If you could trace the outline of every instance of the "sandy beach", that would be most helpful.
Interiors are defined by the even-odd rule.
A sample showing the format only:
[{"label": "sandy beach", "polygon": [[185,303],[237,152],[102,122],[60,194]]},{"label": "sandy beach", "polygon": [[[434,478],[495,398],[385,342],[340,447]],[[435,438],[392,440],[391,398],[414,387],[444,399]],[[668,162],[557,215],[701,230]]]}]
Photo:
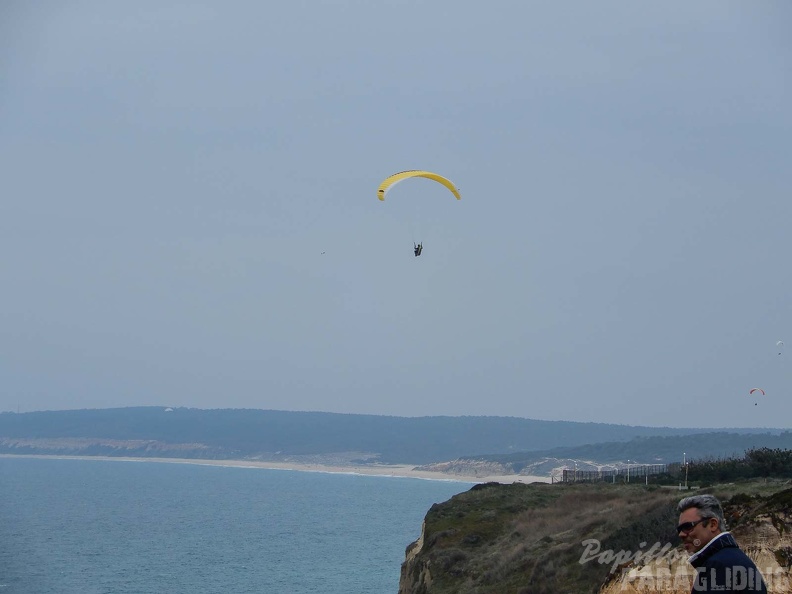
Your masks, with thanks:
[{"label": "sandy beach", "polygon": [[360,465],[330,465],[240,460],[213,460],[143,457],[74,456],[60,455],[26,455],[0,454],[1,458],[27,458],[50,459],[93,460],[124,462],[141,462],[204,465],[228,467],[269,469],[289,471],[331,473],[410,478],[429,480],[451,481],[464,482],[473,484],[489,482],[512,483],[550,482],[549,477],[522,475],[498,475],[479,477],[421,470],[412,465],[388,465],[382,464]]}]

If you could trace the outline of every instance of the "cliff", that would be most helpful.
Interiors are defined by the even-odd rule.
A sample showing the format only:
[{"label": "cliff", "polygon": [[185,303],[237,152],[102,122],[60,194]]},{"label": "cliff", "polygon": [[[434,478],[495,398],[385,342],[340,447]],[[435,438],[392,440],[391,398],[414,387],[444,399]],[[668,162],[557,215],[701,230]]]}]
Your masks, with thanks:
[{"label": "cliff", "polygon": [[[684,494],[675,489],[626,485],[590,484],[486,484],[478,485],[442,504],[435,504],[426,515],[419,539],[407,547],[398,594],[516,594],[569,593],[614,594],[618,592],[689,592],[691,571],[674,529],[677,518],[675,505]],[[792,490],[786,482],[756,482],[708,489],[721,499],[733,534],[766,575],[774,593],[790,592],[789,579],[792,551],[791,531]]]}]

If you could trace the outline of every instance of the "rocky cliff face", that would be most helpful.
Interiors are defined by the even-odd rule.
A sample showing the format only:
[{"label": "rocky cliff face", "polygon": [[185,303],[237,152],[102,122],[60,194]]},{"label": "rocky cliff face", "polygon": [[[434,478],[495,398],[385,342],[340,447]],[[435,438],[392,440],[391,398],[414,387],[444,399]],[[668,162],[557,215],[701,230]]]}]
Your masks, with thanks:
[{"label": "rocky cliff face", "polygon": [[[690,592],[692,572],[673,528],[677,520],[675,506],[682,494],[678,490],[596,484],[558,485],[493,484],[478,485],[446,502],[432,506],[425,518],[420,538],[409,546],[401,570],[399,594],[523,594],[560,593],[590,594]],[[774,593],[790,593],[790,568],[792,564],[792,489],[783,484],[765,485],[750,484],[711,491],[722,500],[734,536],[763,572]]]}]

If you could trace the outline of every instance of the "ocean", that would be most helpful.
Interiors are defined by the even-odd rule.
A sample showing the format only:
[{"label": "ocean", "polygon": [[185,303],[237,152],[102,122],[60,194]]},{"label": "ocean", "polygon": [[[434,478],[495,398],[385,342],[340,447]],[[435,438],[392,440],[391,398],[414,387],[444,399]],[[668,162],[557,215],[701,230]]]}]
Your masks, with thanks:
[{"label": "ocean", "polygon": [[389,477],[147,462],[64,459],[0,458],[0,594],[237,594],[396,594],[406,546],[419,536],[423,517],[431,506],[471,487],[470,483]]}]

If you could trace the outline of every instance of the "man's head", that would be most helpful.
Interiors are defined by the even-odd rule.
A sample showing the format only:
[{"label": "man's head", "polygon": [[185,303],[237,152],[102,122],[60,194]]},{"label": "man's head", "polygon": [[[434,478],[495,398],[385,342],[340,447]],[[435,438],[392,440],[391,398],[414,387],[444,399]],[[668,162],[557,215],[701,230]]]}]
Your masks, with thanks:
[{"label": "man's head", "polygon": [[726,529],[725,522],[721,505],[717,498],[711,495],[697,495],[682,499],[677,506],[679,517],[677,531],[686,551],[691,554],[698,552],[708,543]]}]

